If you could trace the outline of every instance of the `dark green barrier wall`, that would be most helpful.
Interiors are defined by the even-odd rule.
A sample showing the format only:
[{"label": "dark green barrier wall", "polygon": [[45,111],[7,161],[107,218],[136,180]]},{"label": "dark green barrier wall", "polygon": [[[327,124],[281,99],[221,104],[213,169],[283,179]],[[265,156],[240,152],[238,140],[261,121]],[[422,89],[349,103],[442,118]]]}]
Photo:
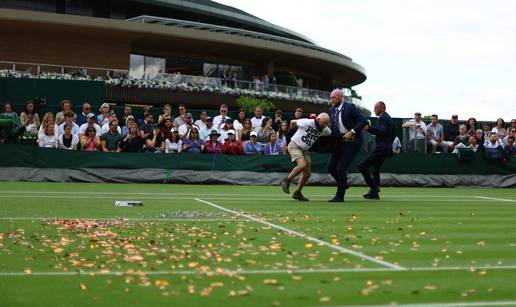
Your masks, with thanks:
[{"label": "dark green barrier wall", "polygon": [[[196,170],[207,171],[211,170],[228,171],[283,172],[289,172],[293,166],[289,156],[237,156],[198,154],[168,154],[158,155],[138,153],[127,153],[119,154],[115,153],[83,152],[72,152],[53,149],[42,149],[27,145],[0,145],[0,167],[70,168],[105,168],[138,169],[149,168],[179,170]],[[477,155],[472,161],[459,161],[455,155],[431,155],[403,154],[387,160],[382,170],[386,173],[407,174],[476,174],[485,175],[498,174],[503,175],[516,173],[516,159],[511,160],[508,164],[502,165],[486,161],[482,155]],[[312,154],[313,172],[320,173],[326,173],[326,164],[329,156],[324,154]],[[366,154],[361,154],[350,168],[350,172],[357,172],[356,165]]]},{"label": "dark green barrier wall", "polygon": [[58,80],[30,79],[18,79],[0,78],[0,102],[4,102],[9,101],[18,106],[23,106],[26,100],[35,98],[39,96],[47,98],[49,108],[53,111],[58,106],[60,101],[64,99],[70,99],[75,106],[80,106],[84,100],[89,100],[93,105],[101,104],[105,99],[106,90],[104,82],[94,81]]}]

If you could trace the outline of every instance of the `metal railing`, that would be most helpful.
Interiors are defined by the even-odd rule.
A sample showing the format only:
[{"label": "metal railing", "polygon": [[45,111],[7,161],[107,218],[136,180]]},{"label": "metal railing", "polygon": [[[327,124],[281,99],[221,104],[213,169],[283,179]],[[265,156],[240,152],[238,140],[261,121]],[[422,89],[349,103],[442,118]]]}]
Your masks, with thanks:
[{"label": "metal railing", "polygon": [[402,128],[403,130],[402,151],[408,153],[416,153],[427,154],[427,141],[426,137],[421,129],[417,128]]},{"label": "metal railing", "polygon": [[75,76],[93,79],[98,78],[126,78],[130,74],[128,70],[115,69],[94,67],[65,65],[49,64],[5,61],[0,61],[0,69],[6,69],[21,73],[25,73],[35,75],[39,75],[44,73],[67,74]]}]

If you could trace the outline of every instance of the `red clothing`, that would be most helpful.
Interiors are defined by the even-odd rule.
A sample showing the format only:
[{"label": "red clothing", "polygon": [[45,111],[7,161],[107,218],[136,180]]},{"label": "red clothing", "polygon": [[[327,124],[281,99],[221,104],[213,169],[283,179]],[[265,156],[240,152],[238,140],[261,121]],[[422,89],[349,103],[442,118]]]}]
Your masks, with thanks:
[{"label": "red clothing", "polygon": [[232,143],[228,140],[223,144],[222,148],[222,152],[229,155],[242,155],[244,154],[242,142],[238,141],[236,141]]}]

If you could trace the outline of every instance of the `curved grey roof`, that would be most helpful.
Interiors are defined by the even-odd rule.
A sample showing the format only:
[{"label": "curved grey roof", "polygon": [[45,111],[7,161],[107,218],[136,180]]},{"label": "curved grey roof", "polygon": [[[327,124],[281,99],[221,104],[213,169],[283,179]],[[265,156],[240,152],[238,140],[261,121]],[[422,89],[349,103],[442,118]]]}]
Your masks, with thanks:
[{"label": "curved grey roof", "polygon": [[227,19],[255,26],[274,33],[296,39],[316,45],[314,41],[303,35],[291,30],[271,23],[236,8],[208,0],[135,0],[139,2],[161,6],[173,7],[213,16]]}]

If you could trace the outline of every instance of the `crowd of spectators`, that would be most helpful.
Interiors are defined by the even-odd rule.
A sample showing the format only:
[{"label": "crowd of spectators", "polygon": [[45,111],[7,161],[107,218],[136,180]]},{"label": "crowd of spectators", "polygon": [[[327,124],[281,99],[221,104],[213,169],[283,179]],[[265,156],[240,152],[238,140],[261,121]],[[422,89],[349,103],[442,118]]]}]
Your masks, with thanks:
[{"label": "crowd of spectators", "polygon": [[[217,116],[209,117],[207,111],[201,111],[196,119],[184,104],[179,104],[174,113],[171,104],[165,104],[156,119],[150,109],[145,109],[141,118],[135,118],[131,106],[125,105],[122,114],[117,114],[108,103],[103,103],[98,110],[93,110],[89,102],[83,102],[80,113],[74,113],[71,100],[62,100],[60,106],[61,110],[56,114],[47,111],[40,120],[34,101],[30,100],[26,102],[24,110],[18,115],[10,103],[6,103],[0,118],[11,118],[16,125],[8,129],[19,129],[26,133],[30,133],[36,136],[38,146],[46,148],[57,148],[69,150],[116,152],[142,152],[155,154],[188,152],[196,154],[203,153],[222,153],[230,155],[281,155],[287,153],[287,145],[295,131],[290,128],[289,121],[284,118],[281,110],[276,110],[272,117],[264,116],[260,107],[256,107],[252,116],[240,109],[234,119],[229,116],[229,107],[224,104],[220,105]],[[505,161],[516,154],[516,119],[512,119],[510,125],[506,125],[503,119],[499,118],[492,128],[489,122],[478,123],[474,117],[460,123],[457,115],[453,115],[448,123],[441,124],[437,115],[432,115],[430,121],[425,123],[420,113],[416,112],[413,119],[406,121],[402,126],[406,133],[406,151],[414,151],[422,147],[427,149],[429,153],[458,153],[462,151],[482,152],[490,159]],[[398,154],[401,150],[401,142],[397,137],[393,144],[393,153]],[[293,119],[303,118],[303,109],[296,108]],[[2,135],[14,131],[2,131]]]},{"label": "crowd of spectators", "polygon": [[438,115],[432,114],[429,122],[425,123],[423,120],[420,112],[415,112],[414,118],[403,123],[402,128],[406,129],[407,141],[406,139],[408,151],[415,151],[419,148],[425,148],[426,144],[427,151],[431,153],[457,153],[470,151],[484,153],[490,160],[496,160],[505,161],[516,155],[516,147],[514,143],[516,136],[516,119],[512,119],[508,128],[502,118],[498,118],[492,127],[489,122],[477,123],[476,118],[470,118],[464,122],[460,122],[457,115],[452,115],[450,122],[443,126],[439,121]]}]

